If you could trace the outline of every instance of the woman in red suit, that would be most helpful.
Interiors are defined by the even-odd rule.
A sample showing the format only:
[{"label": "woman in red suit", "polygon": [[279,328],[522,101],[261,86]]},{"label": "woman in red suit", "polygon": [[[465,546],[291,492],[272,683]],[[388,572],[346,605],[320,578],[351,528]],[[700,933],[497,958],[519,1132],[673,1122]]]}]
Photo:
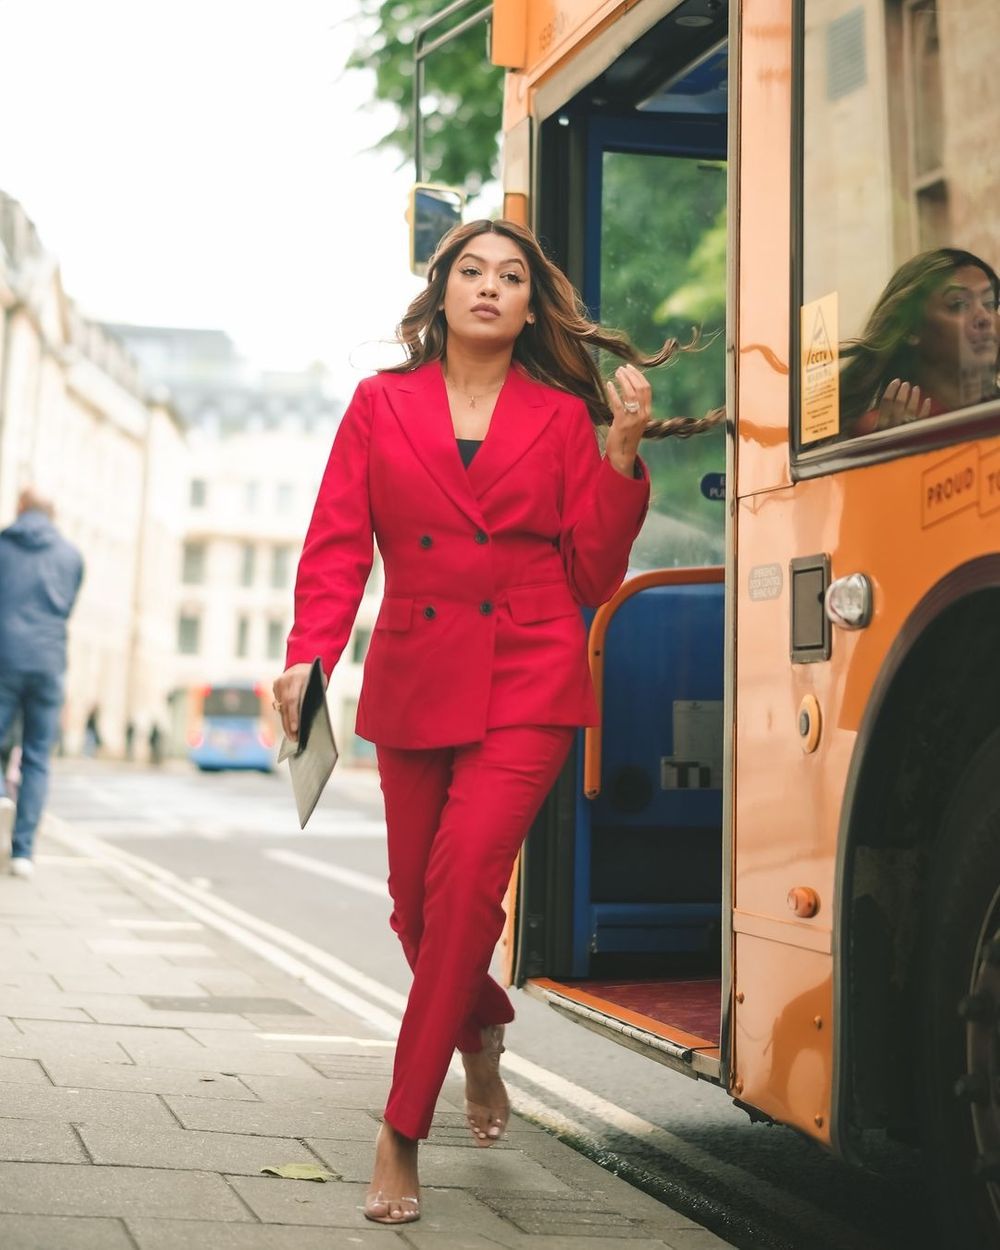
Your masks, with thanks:
[{"label": "woman in red suit", "polygon": [[[619,587],[650,497],[648,476],[636,454],[640,438],[695,432],[710,421],[650,421],[650,387],[635,365],[661,364],[677,350],[673,342],[647,361],[621,336],[588,322],[567,279],[547,260],[531,233],[512,223],[480,221],[457,227],[443,239],[429,267],[427,284],[399,326],[408,362],[362,381],[339,427],[300,559],[286,670],[273,686],[287,736],[297,735],[297,710],[309,664],[318,655],[329,675],[348,639],[377,545],[385,565],[385,593],[366,660],[356,730],[375,743],[387,821],[391,920],[413,973],[364,1215],[380,1223],[403,1223],[419,1218],[417,1142],[429,1133],[434,1106],[455,1047],[464,1055],[468,1122],[477,1145],[492,1146],[504,1130],[510,1107],[498,1069],[504,1027],[515,1015],[508,996],[487,972],[503,923],[502,899],[521,841],[566,759],[576,727],[597,723],[580,606],[601,604]],[[591,349],[608,349],[627,361],[605,389]],[[594,426],[608,427],[601,456]]]}]

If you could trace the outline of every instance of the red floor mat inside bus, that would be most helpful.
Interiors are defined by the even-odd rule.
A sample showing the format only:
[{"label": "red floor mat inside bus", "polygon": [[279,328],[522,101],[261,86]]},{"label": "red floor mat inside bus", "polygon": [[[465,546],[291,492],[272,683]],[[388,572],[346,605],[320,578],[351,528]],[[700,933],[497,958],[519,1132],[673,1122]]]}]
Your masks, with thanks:
[{"label": "red floor mat inside bus", "polygon": [[720,1037],[721,979],[716,976],[677,980],[621,981],[605,981],[591,980],[566,982],[588,993],[710,1041],[718,1046]]}]

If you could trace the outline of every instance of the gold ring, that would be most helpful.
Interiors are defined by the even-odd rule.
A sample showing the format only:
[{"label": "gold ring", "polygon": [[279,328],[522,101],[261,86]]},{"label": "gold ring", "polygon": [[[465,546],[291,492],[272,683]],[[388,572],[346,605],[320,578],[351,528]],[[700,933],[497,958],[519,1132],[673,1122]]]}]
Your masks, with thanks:
[{"label": "gold ring", "polygon": [[625,412],[632,414],[637,413],[639,410],[640,406],[638,402],[630,401],[623,404]]},{"label": "gold ring", "polygon": [[273,700],[272,705],[273,709],[280,712],[282,707],[282,703],[277,700]]}]

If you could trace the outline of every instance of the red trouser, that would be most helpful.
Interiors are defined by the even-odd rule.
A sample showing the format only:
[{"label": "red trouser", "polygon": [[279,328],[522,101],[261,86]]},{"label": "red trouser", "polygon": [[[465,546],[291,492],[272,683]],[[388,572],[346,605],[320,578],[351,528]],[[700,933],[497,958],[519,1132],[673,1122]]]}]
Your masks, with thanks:
[{"label": "red trouser", "polygon": [[405,1137],[427,1137],[436,1101],[455,1047],[470,1052],[481,1049],[481,1028],[513,1020],[514,1010],[505,992],[487,973],[504,921],[502,902],[517,853],[539,808],[565,762],[575,731],[568,727],[506,727],[489,731],[482,742],[458,747],[423,750],[376,748],[388,830],[389,889],[393,902],[392,923],[414,976],[397,1043],[392,1086],[384,1118]]}]

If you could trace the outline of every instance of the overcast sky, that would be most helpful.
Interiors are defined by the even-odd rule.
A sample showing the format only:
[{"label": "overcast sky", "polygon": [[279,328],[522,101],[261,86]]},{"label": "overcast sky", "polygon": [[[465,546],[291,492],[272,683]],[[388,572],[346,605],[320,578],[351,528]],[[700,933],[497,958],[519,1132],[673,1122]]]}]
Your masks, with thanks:
[{"label": "overcast sky", "polygon": [[225,329],[246,355],[262,366],[297,367],[322,358],[344,397],[386,352],[374,344],[387,338],[420,283],[407,272],[406,197],[413,173],[392,155],[366,151],[392,120],[387,109],[366,110],[373,86],[368,71],[346,74],[342,68],[355,39],[355,0],[0,0],[0,188],[19,199],[62,266],[64,285],[85,313],[102,319]]}]

